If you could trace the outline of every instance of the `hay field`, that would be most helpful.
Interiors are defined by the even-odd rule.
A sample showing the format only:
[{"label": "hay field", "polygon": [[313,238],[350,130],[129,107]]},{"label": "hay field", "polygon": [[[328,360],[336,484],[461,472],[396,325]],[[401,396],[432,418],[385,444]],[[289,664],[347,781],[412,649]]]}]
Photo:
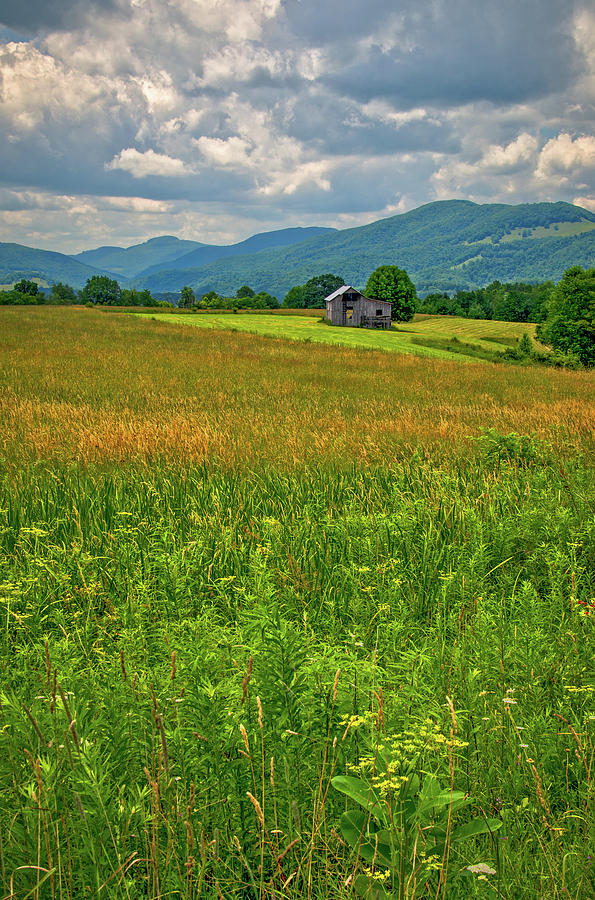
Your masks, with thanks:
[{"label": "hay field", "polygon": [[[533,433],[562,452],[587,452],[593,447],[593,378],[591,374],[478,363],[474,364],[321,344],[269,339],[261,335],[200,328],[133,316],[104,314],[92,309],[0,309],[0,451],[5,458],[19,461],[51,458],[88,462],[164,459],[181,462],[211,461],[226,465],[273,463],[286,466],[304,463],[346,465],[407,458],[417,447],[440,458],[473,452],[472,438],[488,427],[506,432]],[[425,319],[417,327],[431,329],[433,319]],[[324,334],[338,330],[315,325]]]},{"label": "hay field", "polygon": [[[289,339],[364,349],[374,349],[398,353],[406,353],[428,358],[459,360],[460,356],[444,348],[427,347],[414,343],[414,338],[437,337],[447,340],[454,337],[468,341],[489,350],[504,349],[525,332],[534,337],[535,325],[524,323],[488,322],[443,316],[416,317],[413,322],[401,324],[397,330],[383,331],[329,327],[322,324],[320,315],[286,315],[280,318],[275,314],[255,314],[246,313],[235,315],[216,313],[204,313],[197,315],[166,314],[159,315],[159,321],[205,328],[229,330]],[[156,318],[148,313],[140,313],[140,316]]]}]

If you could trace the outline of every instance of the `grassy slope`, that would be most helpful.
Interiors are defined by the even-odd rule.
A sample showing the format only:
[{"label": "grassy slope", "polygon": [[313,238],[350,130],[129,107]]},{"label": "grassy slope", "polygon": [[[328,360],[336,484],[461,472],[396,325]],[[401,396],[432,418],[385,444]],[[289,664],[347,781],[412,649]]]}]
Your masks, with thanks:
[{"label": "grassy slope", "polygon": [[[113,315],[93,309],[0,308],[0,330],[3,335],[0,404],[0,447],[6,456],[24,460],[39,457],[93,460],[217,460],[232,466],[248,458],[286,464],[292,460],[329,461],[348,464],[354,458],[377,461],[409,455],[417,445],[448,454],[469,452],[469,437],[485,425],[508,431],[531,431],[561,447],[586,448],[592,435],[592,374],[484,364],[468,365],[455,361],[324,344],[272,339],[259,335],[177,325],[181,319],[196,321],[200,316],[176,317],[175,323],[130,315]],[[341,330],[313,325],[324,334]],[[227,316],[241,322],[244,316]]]},{"label": "grassy slope", "polygon": [[[366,349],[372,349],[446,359],[459,358],[447,350],[417,346],[411,342],[414,337],[436,337],[447,338],[456,337],[486,349],[504,350],[507,346],[506,338],[519,338],[525,332],[533,337],[535,325],[520,323],[488,322],[443,316],[426,317],[400,326],[398,331],[387,332],[364,329],[354,329],[324,326],[315,316],[280,316],[252,315],[248,313],[235,316],[224,314],[208,314],[192,316],[160,315],[158,320],[176,324],[180,324],[250,333],[273,337]],[[499,337],[506,339],[502,343],[492,340]],[[149,317],[144,312],[141,317]]]}]

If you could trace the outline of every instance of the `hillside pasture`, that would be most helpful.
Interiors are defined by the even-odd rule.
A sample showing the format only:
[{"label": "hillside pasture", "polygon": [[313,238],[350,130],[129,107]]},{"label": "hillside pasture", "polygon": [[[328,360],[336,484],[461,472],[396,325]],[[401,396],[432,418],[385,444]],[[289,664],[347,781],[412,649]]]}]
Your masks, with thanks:
[{"label": "hillside pasture", "polygon": [[[231,330],[270,337],[398,353],[406,353],[428,358],[443,359],[461,359],[447,349],[420,346],[412,342],[414,338],[437,337],[447,340],[455,337],[472,343],[479,348],[504,350],[526,333],[533,338],[536,326],[528,323],[511,323],[496,321],[486,321],[436,315],[416,318],[411,322],[402,324],[388,331],[322,325],[323,311],[316,311],[319,315],[284,315],[282,321],[273,314],[256,315],[248,313],[235,316],[219,313],[181,316],[165,313],[159,317],[159,321],[205,328]],[[147,313],[138,313],[142,316],[151,315]],[[493,339],[503,338],[502,342]]]}]

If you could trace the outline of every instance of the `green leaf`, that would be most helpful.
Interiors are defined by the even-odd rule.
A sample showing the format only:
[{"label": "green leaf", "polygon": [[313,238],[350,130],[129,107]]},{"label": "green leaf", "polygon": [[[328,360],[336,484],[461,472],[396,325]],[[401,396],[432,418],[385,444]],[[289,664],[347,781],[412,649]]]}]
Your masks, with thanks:
[{"label": "green leaf", "polygon": [[368,863],[375,861],[378,865],[388,868],[392,867],[391,858],[390,833],[385,830],[379,831],[368,814],[359,810],[348,810],[341,816],[340,825],[341,832],[346,842],[354,849],[359,849],[359,855]]},{"label": "green leaf", "polygon": [[464,792],[458,791],[454,791],[451,793],[450,789],[445,789],[430,797],[418,807],[417,813],[420,818],[425,815],[434,810],[438,810],[452,805],[454,811],[455,805],[457,809],[467,804]]},{"label": "green leaf", "polygon": [[487,833],[491,833],[499,829],[503,823],[500,820],[492,818],[488,819],[478,817],[462,825],[458,826],[454,829],[452,836],[452,841],[461,841],[474,836]]},{"label": "green leaf", "polygon": [[382,824],[387,824],[386,810],[377,791],[367,782],[362,779],[351,776],[334,776],[331,781],[332,785],[338,790],[360,805],[364,809],[373,813]]},{"label": "green leaf", "polygon": [[362,875],[358,875],[354,880],[354,888],[357,893],[366,900],[393,900],[394,894],[386,890],[381,884],[366,876]]}]

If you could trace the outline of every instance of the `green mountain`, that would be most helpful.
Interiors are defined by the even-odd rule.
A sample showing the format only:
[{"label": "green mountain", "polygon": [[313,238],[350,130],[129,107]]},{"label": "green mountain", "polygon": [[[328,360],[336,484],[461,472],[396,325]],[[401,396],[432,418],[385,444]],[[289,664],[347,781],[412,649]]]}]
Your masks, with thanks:
[{"label": "green mountain", "polygon": [[144,271],[139,273],[140,277],[147,276],[161,271],[166,268],[170,271],[191,269],[203,266],[220,259],[251,254],[267,249],[284,247],[294,245],[308,239],[330,233],[334,233],[336,229],[321,227],[295,227],[272,232],[259,233],[241,242],[231,245],[224,246],[214,245],[201,245],[176,259],[174,263],[166,267],[158,263],[152,265]]},{"label": "green mountain", "polygon": [[108,270],[115,273],[120,277],[131,278],[142,272],[150,266],[158,265],[161,269],[192,250],[209,246],[195,241],[181,240],[174,236],[165,235],[151,239],[143,243],[125,248],[114,246],[105,246],[85,251],[73,256],[73,259],[88,265]]},{"label": "green mountain", "polygon": [[40,250],[13,243],[0,243],[0,285],[11,285],[22,278],[38,280],[43,286],[58,282],[66,283],[76,288],[83,287],[87,280],[94,275],[107,275],[116,277],[113,273],[93,266],[83,264],[72,257],[53,251]]},{"label": "green mountain", "polygon": [[260,234],[234,245],[213,246],[165,235],[128,248],[102,247],[73,256],[11,244],[0,244],[0,284],[11,284],[22,278],[36,278],[45,284],[62,281],[80,288],[93,274],[107,274],[123,283],[158,292],[176,292],[187,283],[199,294],[212,290],[231,296],[244,283],[282,298],[293,285],[304,283],[313,276],[331,272],[362,289],[370,273],[381,264],[396,264],[407,269],[421,296],[434,291],[452,291],[484,286],[494,280],[535,282],[559,278],[570,265],[594,266],[595,262],[595,214],[566,202],[516,205],[492,204],[479,205],[465,200],[432,202],[409,212],[350,229],[294,228]]},{"label": "green mountain", "polygon": [[73,257],[79,262],[113,272],[120,278],[130,279],[150,275],[165,269],[170,270],[186,269],[200,267],[219,259],[254,253],[262,250],[288,246],[335,230],[330,228],[312,227],[310,228],[292,228],[258,234],[238,243],[230,245],[211,245],[189,240],[181,240],[176,237],[167,235],[153,238],[143,243],[124,248],[113,246],[105,246],[81,252]]},{"label": "green mountain", "polygon": [[478,205],[469,201],[453,200],[430,203],[407,213],[380,220],[368,225],[325,234],[288,247],[268,250],[185,269],[167,268],[135,280],[135,285],[157,291],[175,291],[189,283],[198,294],[213,289],[224,295],[232,294],[241,284],[250,284],[255,290],[266,290],[281,299],[294,284],[302,284],[315,275],[331,272],[341,275],[347,282],[363,288],[370,273],[381,264],[395,264],[406,268],[420,293],[481,287],[494,280],[535,282],[549,279],[558,280],[566,269],[573,264],[588,266],[595,264],[595,214],[566,202],[515,205],[495,204]]}]

